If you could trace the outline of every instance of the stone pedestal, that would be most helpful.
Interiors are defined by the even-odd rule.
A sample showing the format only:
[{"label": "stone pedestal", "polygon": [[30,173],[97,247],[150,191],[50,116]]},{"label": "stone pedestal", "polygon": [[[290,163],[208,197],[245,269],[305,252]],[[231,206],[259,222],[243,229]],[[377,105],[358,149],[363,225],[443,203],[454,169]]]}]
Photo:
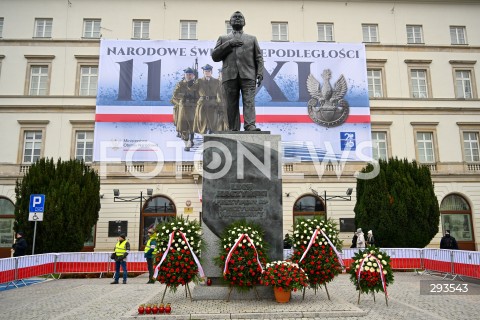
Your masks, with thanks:
[{"label": "stone pedestal", "polygon": [[202,254],[203,258],[204,268],[208,277],[219,277],[223,274],[221,269],[213,265],[213,259],[218,253],[218,243],[222,233],[227,226],[235,221],[244,219],[261,226],[265,232],[265,241],[269,246],[268,256],[271,260],[283,260],[283,221],[281,167],[281,135],[271,135],[267,132],[225,132],[227,133],[208,135],[204,136],[203,176],[202,217],[202,226],[207,244],[208,250]]}]

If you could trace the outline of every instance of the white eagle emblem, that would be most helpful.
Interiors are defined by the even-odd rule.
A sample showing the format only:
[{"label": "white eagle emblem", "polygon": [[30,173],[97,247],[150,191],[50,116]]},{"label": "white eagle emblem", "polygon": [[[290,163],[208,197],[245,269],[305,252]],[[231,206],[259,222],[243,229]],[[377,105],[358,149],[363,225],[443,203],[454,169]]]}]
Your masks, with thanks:
[{"label": "white eagle emblem", "polygon": [[322,74],[323,82],[323,87],[320,83],[311,73],[307,79],[307,88],[312,98],[308,102],[308,112],[311,119],[315,122],[323,126],[330,127],[338,126],[344,123],[349,114],[349,106],[347,101],[343,99],[347,91],[347,84],[343,73],[335,83],[334,88],[333,89],[330,83],[331,75],[331,70],[325,69]]}]

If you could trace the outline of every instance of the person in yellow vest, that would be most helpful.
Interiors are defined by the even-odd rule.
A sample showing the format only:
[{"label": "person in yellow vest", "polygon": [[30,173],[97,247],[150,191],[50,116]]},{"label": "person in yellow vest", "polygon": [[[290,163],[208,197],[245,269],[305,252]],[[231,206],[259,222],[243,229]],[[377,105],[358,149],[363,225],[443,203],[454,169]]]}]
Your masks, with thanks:
[{"label": "person in yellow vest", "polygon": [[118,240],[115,247],[115,258],[116,270],[114,280],[111,284],[119,284],[120,269],[121,265],[123,272],[123,284],[127,284],[127,269],[126,258],[129,253],[130,249],[130,244],[126,239],[126,235],[122,233],[119,235]]},{"label": "person in yellow vest", "polygon": [[149,273],[149,280],[146,284],[154,284],[155,280],[153,276],[154,274],[153,262],[158,251],[156,247],[156,234],[154,230],[154,229],[149,228],[148,233],[149,238],[146,243],[145,246],[144,252],[144,256],[146,260]]}]

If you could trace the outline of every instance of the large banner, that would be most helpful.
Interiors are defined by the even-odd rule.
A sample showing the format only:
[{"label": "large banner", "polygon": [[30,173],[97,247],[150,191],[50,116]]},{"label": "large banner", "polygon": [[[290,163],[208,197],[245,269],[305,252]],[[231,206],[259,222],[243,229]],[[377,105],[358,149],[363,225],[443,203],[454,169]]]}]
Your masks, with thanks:
[{"label": "large banner", "polygon": [[[218,79],[221,75],[221,63],[212,62],[211,54],[216,42],[208,41],[149,41],[101,40],[95,130],[94,161],[193,161],[202,151],[203,135],[223,130],[225,121],[224,98],[220,88],[217,95],[200,97],[198,84],[204,75],[202,67],[212,66],[212,77]],[[367,161],[371,158],[371,134],[365,48],[363,44],[329,43],[299,43],[261,42],[265,66],[264,79],[257,91],[256,100],[257,128],[282,136],[283,162],[336,160]],[[183,114],[179,114],[179,108],[185,108],[190,103],[188,122],[196,129],[187,138],[180,128]],[[195,84],[189,87],[190,93],[178,94],[187,68],[194,69]]]}]

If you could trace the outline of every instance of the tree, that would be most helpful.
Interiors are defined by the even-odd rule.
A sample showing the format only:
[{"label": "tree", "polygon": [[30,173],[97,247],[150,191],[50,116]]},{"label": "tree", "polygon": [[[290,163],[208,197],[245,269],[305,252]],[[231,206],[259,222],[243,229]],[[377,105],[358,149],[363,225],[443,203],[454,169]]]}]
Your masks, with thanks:
[{"label": "tree", "polygon": [[[375,178],[368,180],[357,179],[357,202],[354,209],[355,213],[355,223],[365,231],[373,230],[377,246],[386,247],[411,247],[422,248],[426,246],[438,232],[438,228],[440,216],[438,201],[434,192],[434,186],[431,179],[430,171],[426,166],[418,165],[414,160],[411,164],[406,160],[391,159],[387,161],[379,160],[380,172]],[[370,172],[374,169],[372,164],[368,164],[366,168],[362,169],[362,172]]]},{"label": "tree", "polygon": [[45,210],[42,221],[37,223],[35,253],[60,252],[70,252],[79,251],[83,248],[84,244],[91,236],[91,232],[98,219],[100,207],[100,180],[98,174],[92,169],[86,166],[82,161],[74,160],[64,161],[58,160],[56,166],[53,159],[42,158],[32,165],[21,181],[17,180],[15,189],[16,195],[15,220],[14,231],[23,231],[29,244],[33,243],[34,222],[28,221],[30,194],[45,194]]}]

